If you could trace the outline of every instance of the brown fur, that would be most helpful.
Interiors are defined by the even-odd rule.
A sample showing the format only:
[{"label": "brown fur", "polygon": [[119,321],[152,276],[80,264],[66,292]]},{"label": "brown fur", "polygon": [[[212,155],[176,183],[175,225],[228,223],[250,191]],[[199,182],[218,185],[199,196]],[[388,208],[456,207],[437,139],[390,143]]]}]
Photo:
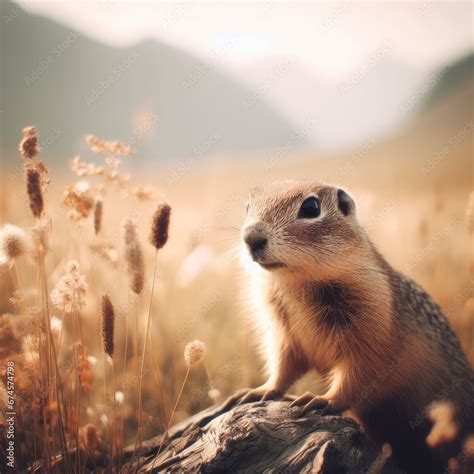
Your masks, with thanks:
[{"label": "brown fur", "polygon": [[[257,229],[267,237],[269,243],[256,260],[264,265],[277,263],[282,267],[266,270],[254,262],[250,275],[249,295],[255,310],[256,329],[260,334],[261,347],[269,373],[269,380],[254,393],[283,393],[303,374],[314,368],[327,379],[328,390],[321,398],[329,402],[334,411],[349,411],[359,420],[376,443],[389,442],[401,467],[416,472],[434,472],[442,469],[444,460],[428,449],[424,441],[429,430],[425,414],[429,404],[438,399],[449,399],[456,406],[461,434],[472,429],[474,416],[474,377],[457,340],[441,310],[421,288],[391,268],[374,247],[358,222],[353,209],[346,215],[338,200],[337,188],[306,181],[284,181],[251,191],[248,213],[244,229]],[[314,219],[297,219],[298,210],[307,196],[318,196],[322,214]],[[442,389],[450,386],[447,395]],[[453,380],[463,381],[455,386]]]}]

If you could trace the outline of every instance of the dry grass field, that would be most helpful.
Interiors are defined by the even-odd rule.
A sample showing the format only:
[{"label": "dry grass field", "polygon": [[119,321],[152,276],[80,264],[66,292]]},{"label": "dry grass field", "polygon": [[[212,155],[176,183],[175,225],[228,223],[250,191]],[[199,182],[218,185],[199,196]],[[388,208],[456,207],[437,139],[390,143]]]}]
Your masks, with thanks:
[{"label": "dry grass field", "polygon": [[[2,172],[1,221],[3,237],[9,231],[3,227],[7,222],[25,230],[27,249],[18,248],[18,256],[3,263],[0,286],[0,364],[3,381],[8,361],[14,362],[17,424],[17,451],[23,467],[52,457],[65,444],[88,452],[98,465],[112,448],[118,464],[122,447],[135,442],[138,429],[142,441],[165,430],[186,376],[187,380],[172,419],[172,424],[245,386],[254,386],[262,380],[261,366],[248,333],[247,315],[238,293],[245,275],[239,267],[239,227],[243,219],[248,189],[261,181],[304,177],[341,184],[355,197],[361,222],[386,259],[395,267],[420,282],[442,307],[460,338],[470,361],[474,365],[473,233],[474,229],[471,174],[472,142],[469,136],[450,149],[448,158],[435,158],[445,138],[432,143],[418,133],[397,138],[382,144],[370,142],[357,150],[332,156],[286,150],[260,156],[218,157],[204,161],[190,160],[145,170],[138,156],[119,156],[128,151],[89,140],[94,151],[80,158],[106,168],[101,171],[75,161],[75,171],[51,168],[47,177],[40,172],[43,183],[44,211],[39,219],[32,216],[26,194],[23,165],[32,158],[12,157],[13,171]],[[163,201],[172,206],[168,242],[157,251],[149,241],[154,211]],[[115,314],[113,352],[102,344],[103,295],[109,295]],[[187,343],[198,338],[207,345],[203,362],[190,367],[182,355]],[[293,391],[322,390],[314,374],[299,382]],[[150,322],[140,398],[139,392],[142,358],[148,315]],[[143,253],[144,281],[130,280],[141,277],[141,262],[135,268],[140,247]],[[68,462],[80,467],[85,458],[71,456]],[[131,170],[130,180],[121,182],[122,170]],[[97,202],[102,199],[102,216],[99,229]],[[127,217],[129,234],[125,243],[123,227]],[[106,339],[111,337],[111,327],[106,325]],[[47,153],[38,157],[49,165]]]}]

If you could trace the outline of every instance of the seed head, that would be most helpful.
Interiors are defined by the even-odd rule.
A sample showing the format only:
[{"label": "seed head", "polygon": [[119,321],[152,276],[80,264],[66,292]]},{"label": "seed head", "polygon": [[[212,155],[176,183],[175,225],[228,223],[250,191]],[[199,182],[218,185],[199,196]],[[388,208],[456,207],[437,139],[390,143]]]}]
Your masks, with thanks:
[{"label": "seed head", "polygon": [[31,240],[21,228],[11,224],[5,224],[0,230],[0,261],[10,263],[15,259],[26,254],[31,248]]},{"label": "seed head", "polygon": [[144,286],[144,259],[141,245],[138,236],[136,224],[132,219],[128,218],[123,222],[123,237],[125,245],[125,257],[127,262],[128,272],[130,280],[130,288],[135,294],[140,294]]},{"label": "seed head", "polygon": [[44,204],[42,190],[42,182],[40,172],[33,168],[26,168],[26,179],[27,193],[29,202],[29,206],[33,216],[39,219],[42,215],[44,208]]},{"label": "seed head", "polygon": [[206,348],[205,343],[201,341],[196,339],[186,345],[184,352],[184,356],[186,363],[190,366],[197,364],[203,360]]},{"label": "seed head", "polygon": [[92,424],[88,424],[81,429],[81,434],[82,442],[87,452],[91,454],[95,452],[99,448],[101,441],[98,430],[96,426]]},{"label": "seed head", "polygon": [[19,145],[19,150],[22,156],[28,159],[32,159],[38,155],[40,151],[40,148],[38,142],[38,132],[35,126],[28,126],[22,129],[23,137]]},{"label": "seed head", "polygon": [[65,271],[54,288],[51,293],[51,301],[57,308],[66,313],[70,313],[74,311],[79,311],[85,304],[85,297],[87,288],[87,284],[85,276],[81,275],[79,271],[79,265],[77,261],[70,261],[67,262]]},{"label": "seed head", "polygon": [[114,350],[114,327],[115,313],[114,308],[110,299],[108,295],[104,295],[102,298],[102,337],[103,349],[106,354],[112,359]]},{"label": "seed head", "polygon": [[94,210],[94,228],[96,236],[100,231],[101,229],[103,210],[103,203],[102,198],[98,197],[96,200]]},{"label": "seed head", "polygon": [[153,216],[152,227],[150,238],[152,245],[157,249],[161,249],[166,243],[168,239],[168,233],[171,210],[171,208],[168,204],[164,203],[159,205]]}]

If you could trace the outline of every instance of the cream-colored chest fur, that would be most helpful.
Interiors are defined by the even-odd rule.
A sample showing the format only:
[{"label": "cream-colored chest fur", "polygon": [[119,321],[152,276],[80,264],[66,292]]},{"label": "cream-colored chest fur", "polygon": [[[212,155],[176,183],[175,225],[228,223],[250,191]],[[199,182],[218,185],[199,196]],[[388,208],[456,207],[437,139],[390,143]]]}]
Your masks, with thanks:
[{"label": "cream-colored chest fur", "polygon": [[329,335],[319,329],[317,321],[322,317],[317,307],[309,307],[300,294],[294,289],[285,288],[275,289],[275,283],[262,272],[257,270],[251,276],[251,283],[249,289],[250,302],[252,307],[252,316],[254,327],[258,336],[260,348],[269,370],[283,348],[289,348],[304,357],[310,366],[322,373],[334,369],[341,358],[341,342],[335,334]]},{"label": "cream-colored chest fur", "polygon": [[254,326],[258,335],[262,354],[266,362],[270,375],[276,371],[282,350],[290,350],[298,354],[298,358],[307,362],[308,368],[314,368],[321,374],[327,377],[329,384],[339,379],[349,397],[376,373],[378,360],[382,363],[385,356],[386,346],[384,342],[389,339],[390,327],[390,299],[385,292],[385,297],[361,307],[359,318],[350,327],[344,328],[324,324],[324,309],[317,304],[317,299],[309,304],[300,285],[286,285],[264,272],[256,270],[252,272],[249,295],[253,310]]}]

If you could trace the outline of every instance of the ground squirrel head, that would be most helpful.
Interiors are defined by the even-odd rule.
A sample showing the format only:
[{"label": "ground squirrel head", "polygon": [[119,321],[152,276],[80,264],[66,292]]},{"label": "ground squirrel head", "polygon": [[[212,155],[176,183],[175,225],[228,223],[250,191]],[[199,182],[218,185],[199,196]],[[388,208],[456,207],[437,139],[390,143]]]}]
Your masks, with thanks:
[{"label": "ground squirrel head", "polygon": [[328,274],[345,268],[350,257],[350,252],[360,248],[363,241],[361,230],[357,221],[355,202],[345,191],[339,188],[311,181],[282,181],[252,189],[247,204],[247,215],[242,230],[242,238],[244,245],[244,255],[258,264],[265,270],[277,272]]}]

